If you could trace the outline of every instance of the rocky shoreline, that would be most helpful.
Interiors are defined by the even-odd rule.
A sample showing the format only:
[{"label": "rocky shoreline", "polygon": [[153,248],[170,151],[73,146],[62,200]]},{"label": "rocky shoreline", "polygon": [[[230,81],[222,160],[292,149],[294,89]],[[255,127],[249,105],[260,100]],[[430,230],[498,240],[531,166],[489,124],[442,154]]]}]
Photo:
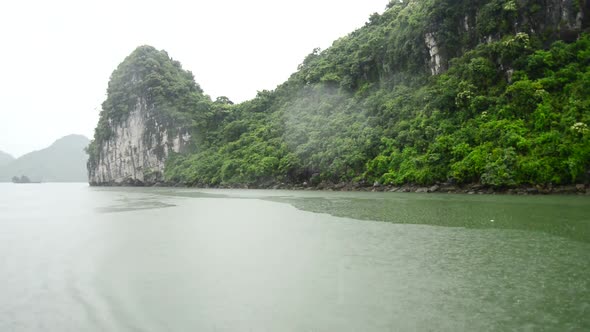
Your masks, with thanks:
[{"label": "rocky shoreline", "polygon": [[564,195],[590,195],[590,185],[586,184],[564,185],[558,186],[548,185],[544,185],[509,187],[494,187],[477,184],[460,185],[447,183],[439,183],[429,186],[424,186],[411,184],[407,184],[399,186],[391,185],[382,185],[376,182],[372,185],[361,182],[343,182],[339,183],[321,182],[316,185],[312,185],[306,182],[300,184],[284,183],[270,183],[254,184],[205,186],[199,185],[190,185],[179,183],[155,182],[157,183],[144,183],[140,181],[125,181],[116,183],[90,183],[91,186],[122,186],[139,187],[143,186],[164,187],[177,187],[192,188],[215,189],[257,189],[290,190],[333,191],[383,192],[414,193],[438,193],[478,195],[484,194],[491,195],[495,194],[516,195],[547,195],[551,194]]},{"label": "rocky shoreline", "polygon": [[467,194],[471,195],[478,194],[538,195],[561,194],[590,195],[590,186],[583,184],[560,186],[525,186],[509,188],[497,188],[489,187],[478,184],[463,185],[463,186],[448,184],[436,184],[429,186],[423,186],[408,184],[400,186],[374,184],[369,186],[358,183],[340,183],[336,184],[323,182],[317,185],[313,186],[305,184],[298,185],[286,184],[280,184],[256,186],[218,186],[214,188],[234,189],[238,188],[247,189],[303,190],[332,191],[351,191],[374,192],[424,193],[434,193]]}]

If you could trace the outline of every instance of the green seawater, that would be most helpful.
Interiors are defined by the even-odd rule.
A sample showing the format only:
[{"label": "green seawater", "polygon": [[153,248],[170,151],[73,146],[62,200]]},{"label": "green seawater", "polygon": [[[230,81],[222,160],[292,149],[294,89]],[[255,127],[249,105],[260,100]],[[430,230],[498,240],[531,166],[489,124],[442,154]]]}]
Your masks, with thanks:
[{"label": "green seawater", "polygon": [[0,184],[0,331],[590,331],[590,196],[478,196],[435,194],[305,192],[250,190],[210,190],[159,188],[92,188],[85,184],[49,184],[27,185]]}]

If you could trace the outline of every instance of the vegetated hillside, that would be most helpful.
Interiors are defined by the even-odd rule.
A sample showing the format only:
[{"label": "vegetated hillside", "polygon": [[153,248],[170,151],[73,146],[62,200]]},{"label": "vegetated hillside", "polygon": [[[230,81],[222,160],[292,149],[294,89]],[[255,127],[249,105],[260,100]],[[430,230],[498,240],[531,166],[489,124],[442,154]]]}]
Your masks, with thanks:
[{"label": "vegetated hillside", "polygon": [[195,82],[192,73],[183,70],[179,62],[171,59],[165,51],[160,51],[150,46],[140,46],[127,57],[112,74],[107,91],[107,99],[103,102],[98,125],[95,130],[94,138],[88,149],[89,155],[88,166],[89,180],[92,185],[150,184],[162,181],[165,162],[170,152],[183,152],[191,143],[191,133],[195,138],[206,131],[203,125],[210,109],[210,99]]},{"label": "vegetated hillside", "polygon": [[24,175],[34,181],[53,182],[87,182],[86,166],[87,156],[84,150],[88,145],[89,141],[86,137],[79,135],[70,135],[59,139],[47,148],[26,154],[8,164],[0,167],[0,182],[10,182],[13,176],[20,176]]},{"label": "vegetated hillside", "polygon": [[2,151],[0,151],[0,166],[6,165],[14,160],[14,157],[9,154],[6,153]]},{"label": "vegetated hillside", "polygon": [[192,148],[188,153],[172,154],[167,161],[164,178],[169,182],[205,186],[245,185],[268,186],[279,183],[308,184],[349,182],[390,184],[477,183],[492,187],[508,187],[526,184],[556,185],[590,181],[590,37],[583,31],[588,29],[588,1],[490,0],[471,1],[431,0],[413,1],[391,1],[383,14],[373,14],[365,26],[338,40],[327,51],[316,50],[305,58],[298,71],[273,91],[262,91],[252,100],[236,105],[222,97],[192,112],[193,123]]}]

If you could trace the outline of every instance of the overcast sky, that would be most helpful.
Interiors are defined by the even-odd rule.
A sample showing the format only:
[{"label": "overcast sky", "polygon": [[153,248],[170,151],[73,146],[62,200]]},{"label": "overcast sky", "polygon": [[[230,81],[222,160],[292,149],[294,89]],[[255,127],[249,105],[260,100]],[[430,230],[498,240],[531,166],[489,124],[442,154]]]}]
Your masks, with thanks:
[{"label": "overcast sky", "polygon": [[335,0],[300,0],[296,1],[250,0],[185,1],[105,0],[101,1],[59,0],[3,1],[0,5],[0,149],[17,157],[28,152],[44,148],[60,137],[75,133],[91,138],[106,91],[109,76],[119,63],[139,45],[148,44],[167,51],[171,57],[181,62],[184,68],[193,72],[196,80],[211,98],[224,95],[236,102],[252,99],[258,90],[273,89],[288,78],[307,55],[316,47],[327,48],[336,39],[362,26],[373,12],[383,13],[388,0],[339,1]]}]

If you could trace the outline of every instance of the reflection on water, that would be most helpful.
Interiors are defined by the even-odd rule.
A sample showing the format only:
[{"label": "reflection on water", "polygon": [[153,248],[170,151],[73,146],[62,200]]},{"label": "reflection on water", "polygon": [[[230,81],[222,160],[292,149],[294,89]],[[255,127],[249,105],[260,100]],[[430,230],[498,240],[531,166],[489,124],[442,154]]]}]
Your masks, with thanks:
[{"label": "reflection on water", "polygon": [[[33,189],[0,185],[0,299],[0,331],[85,330],[198,331],[423,331],[427,330],[448,331],[575,331],[590,330],[590,286],[589,200],[584,197],[533,197],[391,194],[208,190],[157,188],[89,188],[84,185],[47,185]],[[359,220],[392,221],[386,223]]]},{"label": "reflection on water", "polygon": [[152,195],[146,196],[148,197],[140,196],[125,195],[115,200],[112,205],[104,206],[97,207],[95,210],[100,213],[104,213],[123,212],[129,211],[151,209],[155,209],[175,206],[175,205],[162,201],[166,197]]},{"label": "reflection on water", "polygon": [[510,196],[473,196],[437,194],[395,194],[397,196],[368,198],[310,198],[286,197],[272,199],[281,202],[287,202],[303,210],[365,220],[386,221],[405,224],[420,224],[481,229],[510,229],[540,232],[590,243],[590,197],[564,196],[538,196],[534,197]]},{"label": "reflection on water", "polygon": [[158,194],[199,198],[211,197],[224,198],[259,199],[291,204],[301,210],[363,220],[382,221],[405,224],[421,224],[452,227],[460,227],[482,229],[510,229],[542,232],[575,240],[590,243],[590,196],[519,196],[499,195],[495,196],[435,194],[395,193],[281,191],[259,190],[172,190],[160,189]]}]

